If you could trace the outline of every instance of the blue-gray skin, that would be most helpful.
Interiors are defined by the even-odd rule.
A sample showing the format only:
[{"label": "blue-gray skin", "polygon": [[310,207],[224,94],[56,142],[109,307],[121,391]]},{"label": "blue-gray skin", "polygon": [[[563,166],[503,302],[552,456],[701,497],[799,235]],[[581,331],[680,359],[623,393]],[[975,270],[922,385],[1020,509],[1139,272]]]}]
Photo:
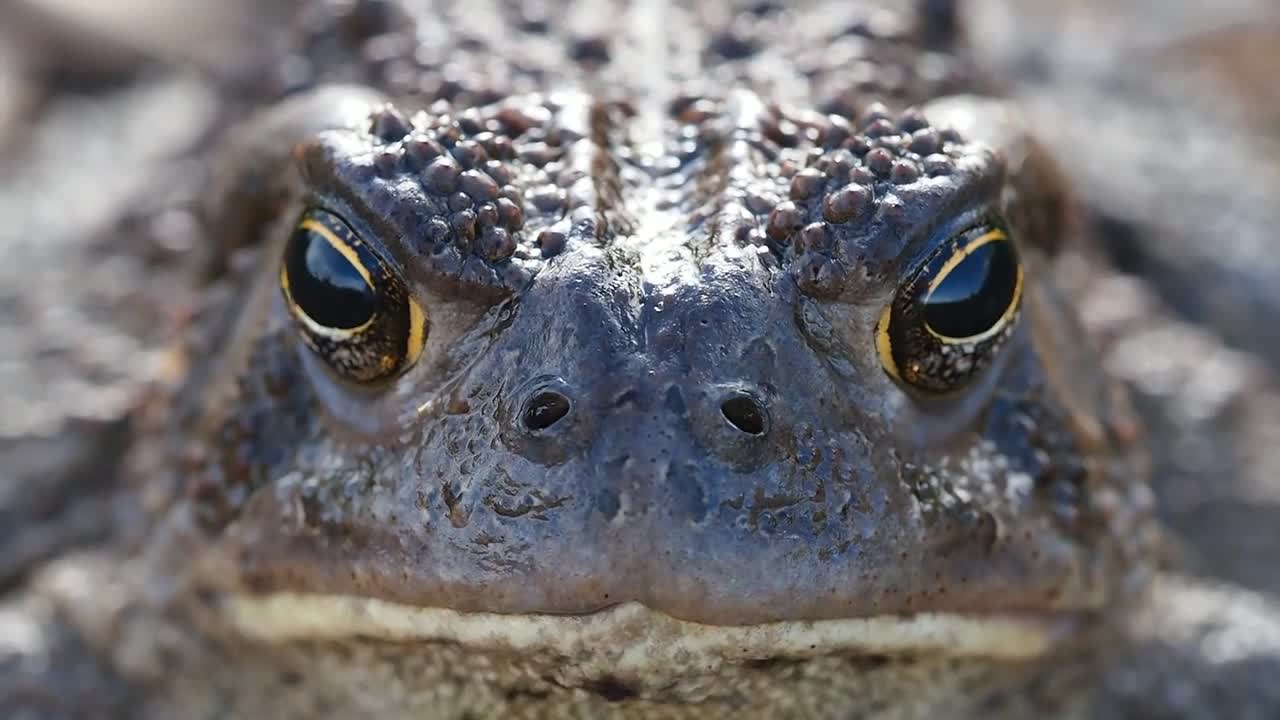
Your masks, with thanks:
[{"label": "blue-gray skin", "polygon": [[[368,595],[405,603],[479,611],[581,613],[632,600],[688,620],[724,624],[921,612],[1094,611],[1116,600],[1127,577],[1143,566],[1145,494],[1127,451],[1125,419],[1098,383],[1062,384],[1088,374],[1089,354],[1055,347],[1071,327],[1040,270],[1054,227],[1025,205],[1044,188],[1019,186],[1001,151],[935,131],[917,111],[896,122],[878,108],[851,126],[816,115],[786,117],[747,95],[705,105],[695,124],[667,118],[669,134],[696,133],[701,145],[662,171],[663,157],[620,156],[614,144],[628,132],[620,111],[581,96],[520,100],[462,113],[429,113],[410,121],[385,107],[355,128],[323,132],[299,145],[300,207],[326,208],[393,261],[428,315],[425,347],[417,363],[367,387],[344,381],[302,343],[282,297],[270,296],[271,315],[240,378],[242,392],[205,466],[195,468],[196,511],[209,515],[215,545],[238,558],[245,588]],[[980,355],[974,378],[944,396],[914,390],[886,373],[875,342],[882,311],[921,259],[989,212],[1005,218],[1028,271],[1023,311],[1007,340]],[[507,142],[507,158],[488,163],[471,196],[457,194],[483,165],[440,155],[481,133]],[[497,199],[545,196],[555,201],[522,204],[519,221],[456,230],[457,219],[494,214]],[[774,142],[778,124],[807,123],[817,141]],[[520,159],[550,135],[564,139],[532,163]],[[901,141],[900,157],[875,169],[877,149]],[[532,417],[538,402],[560,406],[551,424]],[[502,117],[543,120],[519,133]],[[756,419],[749,428],[734,419],[734,402]]]}]

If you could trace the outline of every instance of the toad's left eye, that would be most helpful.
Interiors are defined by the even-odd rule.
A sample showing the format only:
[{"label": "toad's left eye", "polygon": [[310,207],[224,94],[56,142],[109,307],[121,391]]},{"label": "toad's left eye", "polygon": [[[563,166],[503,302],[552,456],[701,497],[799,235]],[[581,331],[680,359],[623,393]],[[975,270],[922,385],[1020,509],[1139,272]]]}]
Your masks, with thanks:
[{"label": "toad's left eye", "polygon": [[896,379],[918,389],[939,394],[960,389],[987,364],[1011,332],[1020,306],[1023,272],[1015,249],[1002,224],[992,220],[972,227],[952,237],[927,258],[897,292],[883,312],[877,328],[877,345],[883,366]]},{"label": "toad's left eye", "polygon": [[339,216],[314,207],[303,214],[288,241],[280,273],[281,288],[304,343],[338,375],[348,381],[367,384],[390,377],[415,362],[421,352],[427,330],[427,317],[394,267],[355,233]]}]

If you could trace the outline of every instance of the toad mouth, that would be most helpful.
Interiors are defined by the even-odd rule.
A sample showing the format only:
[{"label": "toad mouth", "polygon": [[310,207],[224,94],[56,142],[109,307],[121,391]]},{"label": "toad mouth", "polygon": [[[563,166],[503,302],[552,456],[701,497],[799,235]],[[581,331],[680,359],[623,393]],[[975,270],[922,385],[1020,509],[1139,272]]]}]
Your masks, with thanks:
[{"label": "toad mouth", "polygon": [[711,670],[724,663],[779,658],[801,659],[833,654],[886,655],[926,654],[1014,661],[1033,659],[1048,652],[1087,620],[1085,613],[1003,613],[981,614],[941,613],[892,614],[839,619],[780,621],[737,626],[704,624],[679,619],[632,601],[591,613],[576,615],[486,613],[409,605],[358,596],[280,592],[268,594],[233,593],[224,597],[223,609],[239,632],[263,641],[370,639],[395,642],[452,642],[471,648],[527,655],[545,653],[567,659],[585,675],[649,673],[659,668],[665,675]]}]

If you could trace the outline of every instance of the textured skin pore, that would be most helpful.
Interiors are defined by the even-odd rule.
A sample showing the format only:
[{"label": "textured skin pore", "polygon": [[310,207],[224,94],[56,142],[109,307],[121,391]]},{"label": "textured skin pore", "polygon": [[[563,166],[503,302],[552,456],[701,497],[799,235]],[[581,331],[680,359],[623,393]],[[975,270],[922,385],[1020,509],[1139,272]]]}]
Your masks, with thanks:
[{"label": "textured skin pore", "polygon": [[[702,717],[726,712],[759,717],[902,717],[1085,712],[1088,661],[1142,590],[1156,543],[1132,420],[1088,351],[1049,274],[1069,227],[1052,171],[997,104],[942,96],[982,89],[942,19],[856,3],[708,8],[700,4],[585,5],[567,14],[472,2],[426,10],[384,2],[307,6],[274,73],[288,98],[243,123],[219,149],[223,173],[211,186],[199,240],[214,249],[210,273],[222,288],[194,320],[186,382],[139,420],[142,437],[126,466],[141,501],[129,529],[147,542],[117,573],[72,561],[39,578],[49,595],[71,599],[88,586],[127,600],[69,609],[87,636],[138,689],[135,709],[148,717]],[[375,637],[339,626],[324,639],[243,637],[230,623],[238,598],[299,597],[298,616],[318,612],[306,597],[368,598],[407,608],[574,618],[634,601],[654,613],[614,642],[684,648],[676,622],[721,627],[892,617],[1030,618],[1066,632],[1043,659],[910,647],[892,655],[832,644],[771,654],[765,644],[694,667],[603,661],[588,642],[522,648],[501,632],[471,644],[434,636]],[[1019,323],[975,383],[947,399],[914,396],[886,374],[875,351],[876,320],[917,261],[980,211],[1005,217],[1029,276]],[[372,390],[341,383],[302,345],[276,285],[283,242],[304,206],[327,207],[394,261],[431,318],[423,357],[399,378]],[[568,413],[548,429],[529,429],[527,407],[549,391],[568,400]],[[749,432],[723,409],[731,398],[747,402],[763,420]]]}]

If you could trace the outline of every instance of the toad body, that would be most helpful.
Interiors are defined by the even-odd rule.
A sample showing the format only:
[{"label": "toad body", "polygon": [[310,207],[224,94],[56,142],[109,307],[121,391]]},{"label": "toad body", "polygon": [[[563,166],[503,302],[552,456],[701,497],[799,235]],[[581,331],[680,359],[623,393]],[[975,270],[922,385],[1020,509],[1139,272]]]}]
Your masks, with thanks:
[{"label": "toad body", "polygon": [[1074,232],[1057,172],[1003,103],[983,97],[949,17],[933,2],[910,8],[857,3],[708,7],[701,3],[577,4],[558,10],[472,2],[435,7],[367,1],[308,5],[281,55],[278,100],[237,125],[218,146],[199,242],[214,250],[212,288],[181,355],[185,379],[140,419],[119,548],[56,566],[41,581],[129,689],[129,717],[874,717],[1071,715],[1089,713],[1090,658],[1123,626],[1152,574],[1156,534],[1135,423],[1054,285],[1054,258]]}]

